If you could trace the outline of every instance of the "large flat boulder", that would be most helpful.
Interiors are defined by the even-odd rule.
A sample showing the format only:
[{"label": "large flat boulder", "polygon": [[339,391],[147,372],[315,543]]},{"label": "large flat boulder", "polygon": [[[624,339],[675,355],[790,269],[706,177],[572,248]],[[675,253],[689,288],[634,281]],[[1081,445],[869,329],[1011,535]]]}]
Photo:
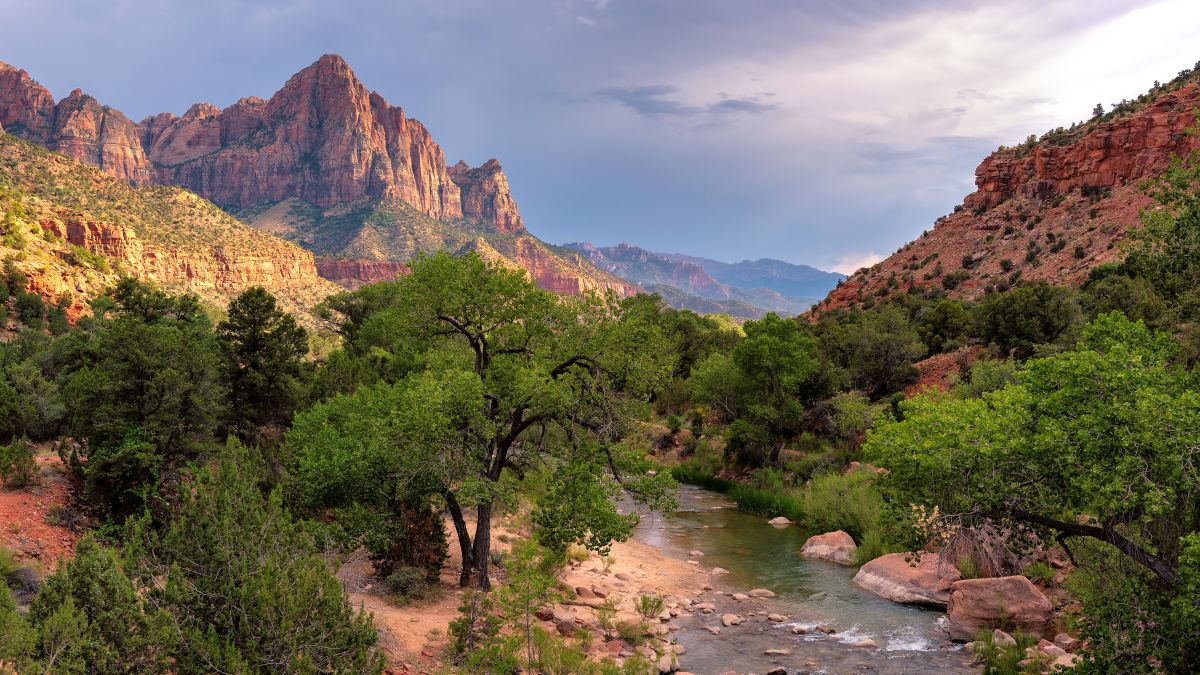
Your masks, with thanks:
[{"label": "large flat boulder", "polygon": [[1049,600],[1024,576],[960,580],[952,584],[947,609],[947,623],[951,640],[973,640],[981,630],[1002,629],[1009,632],[1018,631],[1036,636],[1051,637],[1055,635],[1053,608]]},{"label": "large flat boulder", "polygon": [[953,564],[941,564],[937,553],[924,553],[910,565],[908,553],[892,553],[877,558],[863,565],[854,578],[854,582],[878,596],[900,603],[945,608],[949,602],[951,585],[961,578],[957,569]]},{"label": "large flat boulder", "polygon": [[801,552],[802,556],[826,560],[845,565],[851,565],[855,563],[857,551],[855,542],[850,535],[842,530],[838,530],[810,537],[803,546]]}]

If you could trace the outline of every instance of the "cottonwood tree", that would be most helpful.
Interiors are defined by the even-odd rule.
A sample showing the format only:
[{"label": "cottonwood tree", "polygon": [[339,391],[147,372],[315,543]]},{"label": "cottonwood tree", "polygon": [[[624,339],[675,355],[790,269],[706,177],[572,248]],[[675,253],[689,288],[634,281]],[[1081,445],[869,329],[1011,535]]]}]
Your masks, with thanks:
[{"label": "cottonwood tree", "polygon": [[[1200,623],[1200,613],[1186,589],[1196,586],[1197,534],[1200,529],[1200,396],[1195,375],[1171,364],[1179,348],[1170,338],[1112,312],[1086,327],[1077,350],[1029,362],[1016,376],[1016,382],[975,399],[919,398],[904,405],[904,421],[877,425],[864,447],[867,459],[889,470],[877,483],[900,515],[914,504],[938,508],[938,523],[925,531],[992,528],[996,531],[1036,533],[1044,541],[1057,541],[1081,568],[1093,589],[1120,587],[1121,593],[1083,592],[1090,637],[1114,653],[1131,654],[1146,646],[1145,627],[1154,626],[1159,643],[1176,639],[1157,653],[1185,655],[1199,646],[1176,628]],[[1178,599],[1192,608],[1189,622],[1165,621],[1162,607],[1174,607]]]},{"label": "cottonwood tree", "polygon": [[[308,424],[302,415],[288,438],[300,484],[328,482],[328,475],[362,466],[365,455],[385,458],[386,487],[368,487],[413,495],[437,493],[451,515],[463,562],[460,584],[488,588],[491,525],[498,501],[509,491],[507,475],[519,480],[528,471],[554,472],[582,464],[593,469],[576,474],[600,486],[619,480],[622,488],[651,503],[664,496],[670,477],[645,475],[646,465],[635,455],[618,451],[613,444],[624,433],[633,403],[643,402],[668,379],[674,365],[668,344],[654,324],[638,313],[624,312],[616,299],[593,296],[561,297],[536,288],[524,271],[489,263],[473,253],[460,257],[441,254],[416,260],[406,278],[331,302],[347,318],[342,333],[354,339],[349,348],[365,355],[384,350],[386,357],[373,356],[398,377],[374,394],[394,401],[385,418],[365,423],[345,414],[330,425]],[[562,493],[582,496],[572,527],[609,532],[614,539],[627,536],[634,520],[613,528],[613,501],[594,499],[596,491],[579,489]],[[351,448],[319,431],[337,424],[369,426]],[[475,530],[468,529],[467,509],[475,509]],[[339,452],[327,452],[331,444],[339,444]]]}]

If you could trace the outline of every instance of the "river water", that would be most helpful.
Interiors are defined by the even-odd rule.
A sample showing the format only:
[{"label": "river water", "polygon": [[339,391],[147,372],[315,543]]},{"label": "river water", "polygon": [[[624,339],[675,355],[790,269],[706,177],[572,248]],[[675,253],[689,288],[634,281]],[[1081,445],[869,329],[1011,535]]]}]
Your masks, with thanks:
[{"label": "river water", "polygon": [[[764,673],[780,666],[792,673],[976,673],[962,647],[950,643],[939,628],[943,613],[897,604],[877,597],[851,583],[857,569],[798,556],[807,535],[798,527],[777,528],[767,524],[765,518],[738,512],[732,501],[716,493],[685,485],[679,489],[679,510],[668,516],[644,515],[633,537],[675,558],[686,559],[695,548],[706,554],[698,559],[703,569],[719,566],[731,572],[713,578],[713,585],[735,591],[766,587],[778,595],[763,606],[788,617],[785,623],[771,623],[757,617],[739,626],[726,628],[714,636],[703,627],[716,624],[720,612],[741,610],[718,603],[718,614],[682,621],[676,638],[687,650],[680,660],[682,669],[702,675],[731,671]],[[789,629],[792,624],[833,627],[836,634],[794,635]],[[849,646],[867,637],[875,641],[877,648]],[[768,656],[767,649],[786,649],[790,654]]]}]

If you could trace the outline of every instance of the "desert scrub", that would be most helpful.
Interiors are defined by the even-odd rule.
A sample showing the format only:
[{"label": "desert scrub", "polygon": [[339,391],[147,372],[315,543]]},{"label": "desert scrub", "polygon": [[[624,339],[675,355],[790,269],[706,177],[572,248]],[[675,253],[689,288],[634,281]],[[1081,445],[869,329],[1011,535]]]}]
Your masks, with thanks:
[{"label": "desert scrub", "polygon": [[662,596],[657,594],[642,594],[637,597],[634,602],[635,610],[642,616],[647,619],[652,619],[657,617],[663,612],[664,606],[664,600]]},{"label": "desert scrub", "polygon": [[38,468],[36,463],[34,446],[26,439],[19,438],[6,446],[0,446],[0,480],[12,487],[22,487],[36,482],[38,475]]}]

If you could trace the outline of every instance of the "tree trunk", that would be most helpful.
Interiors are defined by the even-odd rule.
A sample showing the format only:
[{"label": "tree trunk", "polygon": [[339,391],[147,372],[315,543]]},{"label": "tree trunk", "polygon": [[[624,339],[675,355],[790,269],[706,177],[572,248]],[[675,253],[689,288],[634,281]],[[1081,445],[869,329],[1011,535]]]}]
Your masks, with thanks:
[{"label": "tree trunk", "polygon": [[468,587],[471,582],[471,577],[474,566],[472,540],[467,528],[461,507],[452,493],[446,492],[445,498],[454,525],[462,556],[462,563],[459,583],[461,587]]},{"label": "tree trunk", "polygon": [[488,575],[490,556],[490,537],[493,500],[491,499],[477,506],[477,524],[474,537],[473,554],[474,564],[477,576],[476,585],[481,590],[490,590],[490,581]]}]

